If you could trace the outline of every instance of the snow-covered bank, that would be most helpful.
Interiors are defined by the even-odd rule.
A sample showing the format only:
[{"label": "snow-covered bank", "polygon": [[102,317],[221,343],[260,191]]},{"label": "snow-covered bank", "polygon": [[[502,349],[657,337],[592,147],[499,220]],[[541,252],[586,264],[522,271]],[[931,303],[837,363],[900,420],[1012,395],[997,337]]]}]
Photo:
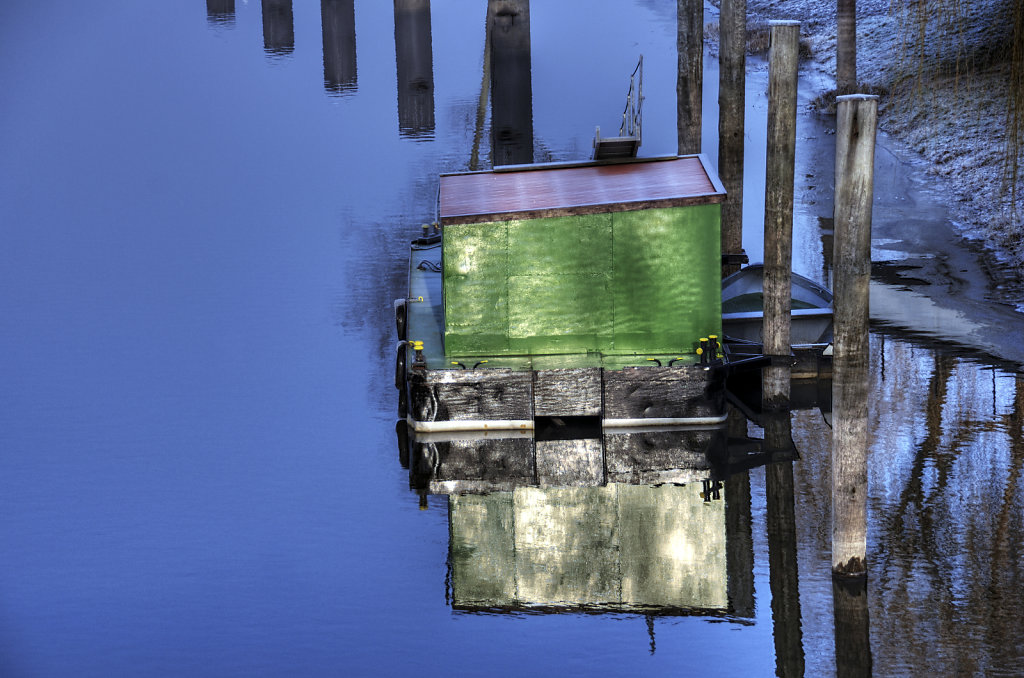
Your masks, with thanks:
[{"label": "snow-covered bank", "polygon": [[[1009,64],[1004,60],[1012,26],[1006,1],[992,0],[974,2],[955,17],[946,17],[946,34],[934,24],[926,26],[925,50],[907,45],[917,30],[915,8],[908,9],[900,0],[857,0],[858,40],[857,66],[859,80],[873,90],[881,91],[880,126],[928,163],[930,173],[943,184],[950,198],[950,212],[965,237],[980,241],[990,253],[991,268],[1004,278],[1015,277],[1019,286],[1024,262],[1023,205],[1018,205],[1014,224],[1010,187],[1006,177],[1006,132]],[[753,35],[760,24],[773,19],[794,19],[802,22],[802,32],[815,65],[834,78],[836,45],[836,0],[747,0],[748,28]],[[1024,175],[1018,178],[1017,202],[1024,202]]]}]

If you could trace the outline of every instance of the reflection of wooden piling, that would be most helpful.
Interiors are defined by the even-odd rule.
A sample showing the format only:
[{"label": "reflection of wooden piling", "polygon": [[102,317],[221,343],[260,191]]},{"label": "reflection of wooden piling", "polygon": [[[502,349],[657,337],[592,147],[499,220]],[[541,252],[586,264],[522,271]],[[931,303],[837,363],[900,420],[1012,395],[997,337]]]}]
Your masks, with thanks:
[{"label": "reflection of wooden piling", "polygon": [[[731,610],[739,617],[754,617],[754,591],[753,574],[754,558],[752,534],[751,490],[749,472],[744,470],[728,476],[725,482],[728,592]],[[740,440],[747,438],[747,419],[740,410],[730,407],[728,414],[727,438]]]},{"label": "reflection of wooden piling", "polygon": [[531,66],[530,11],[529,0],[488,0],[488,35],[490,39],[492,138],[492,165],[528,164],[533,162],[532,72]]},{"label": "reflection of wooden piling", "polygon": [[433,138],[435,126],[430,0],[394,0],[396,62],[397,72],[399,131],[402,136],[416,138]]},{"label": "reflection of wooden piling", "polygon": [[874,153],[877,122],[877,96],[851,95],[838,98],[835,189],[834,316],[832,484],[833,502],[832,562],[834,575],[866,575],[868,411],[868,381],[870,248]]},{"label": "reflection of wooden piling", "polygon": [[[766,481],[767,525],[774,642],[776,650],[777,674],[783,676],[802,676],[804,672],[804,656],[802,640],[795,516],[795,503],[793,462],[788,460],[769,463],[765,467]],[[765,441],[768,451],[788,452],[792,447],[790,414],[785,412],[768,415],[765,420]]]},{"label": "reflection of wooden piling", "polygon": [[235,16],[235,4],[234,0],[207,0],[206,4],[207,8],[207,18],[210,23],[223,24],[229,24],[234,22]]},{"label": "reflection of wooden piling", "polygon": [[731,610],[736,616],[749,618],[754,616],[754,586],[753,577],[754,557],[752,535],[751,493],[749,472],[745,470],[731,475],[725,480],[726,526],[727,539],[726,551],[728,596]]},{"label": "reflection of wooden piling", "polygon": [[677,52],[678,64],[677,87],[677,121],[678,151],[680,155],[699,153],[701,148],[703,48],[703,0],[677,0]]},{"label": "reflection of wooden piling", "polygon": [[841,678],[858,678],[872,676],[872,658],[870,644],[867,586],[867,577],[850,579],[842,578],[833,578],[834,627],[836,666],[836,677]]},{"label": "reflection of wooden piling", "polygon": [[294,26],[292,0],[262,0],[262,17],[264,44],[265,51],[271,55],[284,55],[292,53],[294,49]]},{"label": "reflection of wooden piling", "polygon": [[[764,302],[763,331],[765,353],[772,356],[785,356],[790,354],[792,235],[795,157],[798,49],[800,23],[793,21],[774,21],[770,23],[771,39],[769,58],[769,87],[764,234],[764,262],[763,291]],[[789,367],[774,364],[764,370],[762,398],[764,407],[771,409],[786,409],[789,401]]]},{"label": "reflection of wooden piling", "polygon": [[[722,0],[720,20],[720,78],[719,101],[719,176],[728,193],[727,198],[721,208],[722,255],[738,255],[743,253],[742,236],[744,136],[745,86],[746,0]],[[723,277],[740,269],[739,262],[728,261],[723,264]]]},{"label": "reflection of wooden piling", "polygon": [[321,0],[324,73],[324,87],[329,92],[342,93],[354,91],[357,85],[356,49],[356,41],[354,11],[354,0]]}]

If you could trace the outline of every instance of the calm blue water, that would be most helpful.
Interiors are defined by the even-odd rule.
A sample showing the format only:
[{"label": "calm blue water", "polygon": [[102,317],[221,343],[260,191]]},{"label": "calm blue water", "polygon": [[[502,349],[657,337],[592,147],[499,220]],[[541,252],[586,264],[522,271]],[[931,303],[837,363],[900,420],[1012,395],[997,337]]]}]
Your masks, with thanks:
[{"label": "calm blue water", "polygon": [[[0,676],[679,675],[774,676],[779,642],[769,589],[764,472],[752,471],[755,618],[665,617],[653,621],[656,652],[643,616],[455,613],[446,599],[448,508],[438,496],[422,511],[395,452],[391,300],[403,294],[408,241],[433,214],[438,172],[468,169],[473,150],[483,62],[485,6],[475,1],[434,2],[431,11],[433,123],[410,132],[400,121],[393,5],[386,2],[355,2],[356,76],[325,88],[320,6],[295,2],[292,45],[264,44],[263,8],[256,0],[236,2],[231,21],[210,19],[202,2],[40,2],[0,5],[0,406]],[[969,673],[1013,665],[1023,636],[1000,621],[1016,602],[1020,574],[1019,403],[1013,376],[954,356],[940,363],[933,351],[893,338],[884,347],[889,370],[875,385],[892,421],[905,424],[905,438],[878,444],[889,462],[873,481],[873,512],[899,533],[873,538],[883,576],[872,587],[874,662],[898,674],[924,664],[891,636],[911,628],[914,652],[956,661]],[[675,152],[675,16],[672,4],[603,2],[534,3],[531,12],[534,160],[588,158],[594,127],[616,130],[630,73],[640,53],[645,57],[644,155]],[[797,645],[810,676],[833,673],[835,657],[827,533],[827,430],[818,418],[800,415],[794,435],[809,460],[796,466],[799,585]],[[971,498],[962,489],[977,491],[965,514],[1000,515],[992,502],[1009,502],[999,537],[970,524],[969,543],[922,559],[935,532],[904,554],[902,526],[882,519],[911,505],[944,511]],[[936,381],[984,391],[975,411],[944,395],[934,431],[925,417]],[[988,549],[1004,554],[995,603],[982,592],[987,564],[961,560]],[[972,467],[934,465],[951,459],[943,442],[962,425]],[[960,649],[955,643],[961,621],[985,636]],[[481,136],[480,164],[489,165],[489,112]],[[932,587],[953,614],[933,620]]]}]

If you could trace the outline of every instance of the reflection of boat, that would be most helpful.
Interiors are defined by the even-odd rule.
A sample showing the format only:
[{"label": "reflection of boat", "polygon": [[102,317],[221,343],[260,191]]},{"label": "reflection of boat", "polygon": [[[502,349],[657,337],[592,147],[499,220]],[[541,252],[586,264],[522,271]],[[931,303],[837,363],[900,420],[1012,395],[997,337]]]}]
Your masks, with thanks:
[{"label": "reflection of boat", "polygon": [[[763,314],[763,264],[752,264],[722,280],[722,318],[723,332],[728,338],[760,343],[763,338],[762,330]],[[832,294],[826,288],[803,276],[791,273],[792,310],[791,345],[828,344],[832,339]]]},{"label": "reflection of boat", "polygon": [[415,431],[532,429],[555,417],[601,427],[721,424],[724,420],[724,380],[729,365],[720,352],[720,204],[725,191],[701,155],[641,161],[524,166],[441,176],[439,223],[412,247],[408,298],[396,303],[400,342],[396,380],[402,399],[400,411]]}]

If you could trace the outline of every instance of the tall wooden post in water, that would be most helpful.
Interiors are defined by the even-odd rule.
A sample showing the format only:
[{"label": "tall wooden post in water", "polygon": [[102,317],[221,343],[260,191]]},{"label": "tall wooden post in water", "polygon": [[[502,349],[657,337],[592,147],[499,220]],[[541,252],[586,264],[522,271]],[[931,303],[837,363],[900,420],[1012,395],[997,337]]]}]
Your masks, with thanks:
[{"label": "tall wooden post in water", "polygon": [[[794,188],[798,50],[800,23],[795,21],[774,21],[770,23],[769,87],[764,234],[764,271],[763,290],[764,304],[763,327],[764,351],[768,356],[788,356],[790,352],[792,234]],[[774,362],[763,371],[762,404],[767,409],[788,409],[790,393],[790,368]]]},{"label": "tall wooden post in water", "polygon": [[865,575],[867,571],[866,546],[867,519],[868,381],[870,251],[874,153],[877,124],[877,97],[868,95],[838,96],[834,222],[834,323],[833,394],[832,493],[833,498],[832,565],[834,575]]},{"label": "tall wooden post in water", "polygon": [[679,155],[701,153],[703,46],[703,0],[677,0],[677,56],[678,60],[677,91],[677,121],[678,151]]},{"label": "tall wooden post in water", "polygon": [[[742,233],[745,92],[746,0],[722,0],[720,21],[719,145],[718,168],[720,178],[727,191],[727,198],[721,208],[721,250],[723,255],[739,255],[743,254]],[[735,257],[723,262],[723,277],[740,269],[740,263]]]}]

